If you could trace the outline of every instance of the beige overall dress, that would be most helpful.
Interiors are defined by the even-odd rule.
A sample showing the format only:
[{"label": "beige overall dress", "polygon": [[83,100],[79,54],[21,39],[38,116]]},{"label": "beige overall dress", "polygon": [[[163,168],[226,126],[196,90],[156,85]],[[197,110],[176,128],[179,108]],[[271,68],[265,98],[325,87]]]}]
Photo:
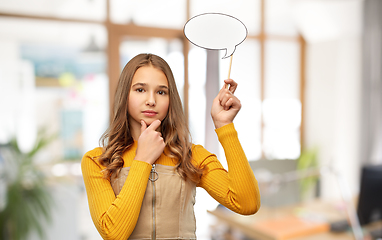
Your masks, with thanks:
[{"label": "beige overall dress", "polygon": [[[136,226],[129,238],[131,240],[140,239],[155,239],[160,240],[169,239],[196,239],[195,231],[196,227],[194,209],[196,189],[196,184],[188,180],[186,181],[181,178],[175,170],[175,167],[156,164],[153,164],[139,216]],[[111,184],[115,194],[117,197],[123,186],[130,169],[129,167],[122,168],[116,179],[114,174],[111,178]]]}]

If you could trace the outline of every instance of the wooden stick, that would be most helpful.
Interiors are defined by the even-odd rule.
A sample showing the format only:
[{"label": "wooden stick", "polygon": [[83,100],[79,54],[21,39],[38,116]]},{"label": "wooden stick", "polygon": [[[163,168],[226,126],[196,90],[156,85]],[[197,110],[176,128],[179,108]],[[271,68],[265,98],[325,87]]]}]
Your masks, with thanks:
[{"label": "wooden stick", "polygon": [[[232,65],[233,53],[230,58],[229,70],[228,74],[228,78],[226,79],[230,79],[231,67]],[[225,84],[227,89],[229,88],[229,85],[227,84]]]}]

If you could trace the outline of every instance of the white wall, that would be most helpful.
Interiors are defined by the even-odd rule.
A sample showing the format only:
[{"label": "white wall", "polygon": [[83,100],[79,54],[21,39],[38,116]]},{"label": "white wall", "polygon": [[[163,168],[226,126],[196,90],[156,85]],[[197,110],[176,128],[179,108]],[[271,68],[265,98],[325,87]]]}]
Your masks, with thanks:
[{"label": "white wall", "polygon": [[[362,38],[361,34],[362,16],[362,0],[348,0],[346,1],[309,1],[313,5],[307,6],[304,2],[305,17],[309,18],[310,11],[314,12],[315,4],[321,3],[320,10],[322,14],[318,15],[311,14],[315,20],[306,20],[301,29],[307,41],[307,56],[306,95],[305,130],[306,135],[305,143],[307,148],[314,147],[319,147],[319,161],[322,166],[332,165],[348,184],[353,195],[357,193],[359,188],[360,156],[360,142],[361,74],[362,61],[361,56]],[[321,187],[323,198],[336,198],[340,197],[338,186],[333,175],[329,174],[322,178]],[[311,33],[312,28],[324,33],[318,37],[317,32]],[[323,21],[324,27],[320,26],[320,16],[327,19]],[[324,30],[326,26],[330,26],[329,30]]]},{"label": "white wall", "polygon": [[29,61],[20,59],[18,45],[14,42],[8,40],[0,39],[0,108],[2,112],[2,116],[0,119],[0,143],[8,143],[12,138],[16,137],[19,146],[21,150],[26,152],[31,150],[35,141],[37,132],[36,126],[35,107],[35,81],[33,64]]}]

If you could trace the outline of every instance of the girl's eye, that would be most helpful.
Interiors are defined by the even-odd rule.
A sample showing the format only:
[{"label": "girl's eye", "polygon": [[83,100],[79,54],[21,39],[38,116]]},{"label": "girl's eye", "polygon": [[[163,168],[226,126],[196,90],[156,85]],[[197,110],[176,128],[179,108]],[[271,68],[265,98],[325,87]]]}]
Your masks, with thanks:
[{"label": "girl's eye", "polygon": [[164,92],[166,91],[160,90],[159,89],[158,94],[162,95],[166,95],[168,93]]},{"label": "girl's eye", "polygon": [[135,91],[139,92],[143,92],[145,90],[141,88],[136,89]]}]

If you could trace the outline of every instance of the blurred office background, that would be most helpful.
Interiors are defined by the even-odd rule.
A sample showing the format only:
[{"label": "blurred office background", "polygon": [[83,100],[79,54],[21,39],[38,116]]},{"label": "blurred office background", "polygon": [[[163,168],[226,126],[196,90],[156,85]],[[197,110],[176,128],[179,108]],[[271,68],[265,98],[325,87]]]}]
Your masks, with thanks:
[{"label": "blurred office background", "polygon": [[[1,146],[0,165],[0,210],[6,210],[9,181],[21,166],[17,165],[10,173],[6,167],[16,151],[21,164],[29,159],[27,154],[33,151],[33,169],[37,175],[41,170],[45,177],[45,187],[52,196],[51,220],[41,222],[47,239],[100,239],[91,221],[80,169],[81,156],[98,145],[99,136],[107,129],[115,89],[121,69],[136,54],[146,52],[158,54],[168,61],[174,73],[188,120],[194,143],[202,144],[210,151],[216,153],[225,166],[224,153],[217,141],[209,113],[212,101],[228,74],[229,59],[222,59],[224,52],[207,50],[192,45],[183,35],[183,26],[189,18],[202,13],[217,12],[228,14],[240,19],[248,28],[248,37],[234,52],[231,77],[240,84],[236,94],[242,102],[242,109],[234,122],[245,152],[260,180],[272,178],[272,174],[307,168],[333,167],[346,180],[352,195],[356,196],[359,190],[360,170],[362,165],[382,162],[381,73],[381,4],[371,0],[187,0],[28,0],[0,0],[0,142]],[[205,210],[215,208],[217,204],[204,190],[198,189],[196,212],[199,239],[209,239],[209,226],[214,220]],[[339,198],[339,191],[334,179],[330,175],[319,179],[313,195],[325,199]],[[292,188],[286,192],[281,184],[276,191],[285,191],[287,201],[302,200],[298,189]],[[277,204],[270,188],[264,185],[263,204]],[[30,175],[24,173],[21,188],[34,188]],[[45,148],[35,148],[42,138]],[[38,234],[34,233],[27,239],[39,239]],[[308,163],[301,163],[303,155]]]}]

